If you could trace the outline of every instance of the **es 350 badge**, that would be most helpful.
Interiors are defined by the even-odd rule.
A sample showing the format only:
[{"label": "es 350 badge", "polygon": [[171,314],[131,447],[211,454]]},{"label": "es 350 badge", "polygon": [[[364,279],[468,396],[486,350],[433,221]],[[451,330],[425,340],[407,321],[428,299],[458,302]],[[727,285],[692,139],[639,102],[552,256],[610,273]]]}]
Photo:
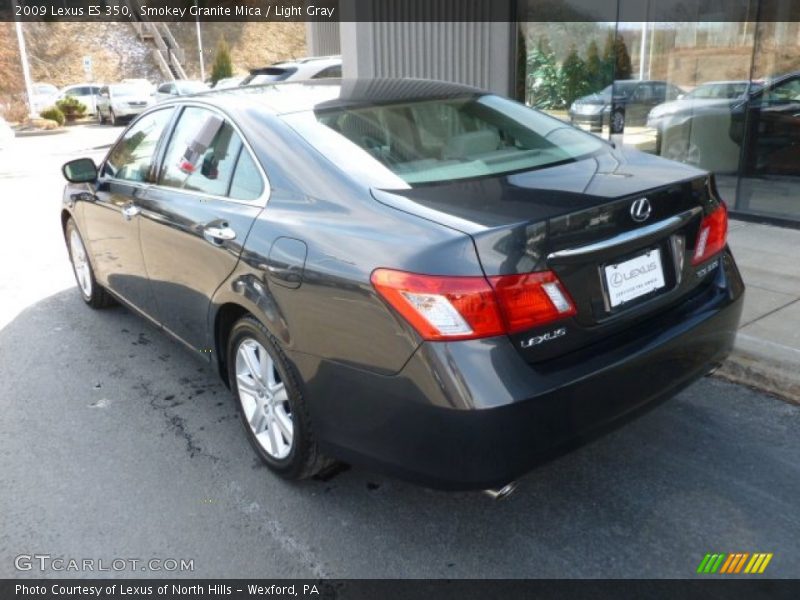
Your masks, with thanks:
[{"label": "es 350 badge", "polygon": [[530,348],[555,339],[565,336],[567,332],[565,327],[562,327],[555,330],[536,336],[534,336],[526,340],[523,340],[520,344],[522,348]]}]

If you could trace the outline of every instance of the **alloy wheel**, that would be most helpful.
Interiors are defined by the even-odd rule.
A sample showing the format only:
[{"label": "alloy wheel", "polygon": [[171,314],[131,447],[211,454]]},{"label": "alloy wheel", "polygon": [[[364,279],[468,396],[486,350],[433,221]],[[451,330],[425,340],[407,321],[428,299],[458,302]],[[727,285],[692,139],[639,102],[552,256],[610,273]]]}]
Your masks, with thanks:
[{"label": "alloy wheel", "polygon": [[83,294],[87,298],[91,298],[92,294],[92,280],[91,271],[86,252],[79,234],[74,228],[70,235],[70,253],[77,282]]},{"label": "alloy wheel", "polygon": [[278,460],[285,459],[292,450],[294,433],[293,418],[287,390],[274,361],[262,344],[252,338],[244,338],[236,351],[235,372],[239,399],[246,419],[256,440],[268,455]]}]

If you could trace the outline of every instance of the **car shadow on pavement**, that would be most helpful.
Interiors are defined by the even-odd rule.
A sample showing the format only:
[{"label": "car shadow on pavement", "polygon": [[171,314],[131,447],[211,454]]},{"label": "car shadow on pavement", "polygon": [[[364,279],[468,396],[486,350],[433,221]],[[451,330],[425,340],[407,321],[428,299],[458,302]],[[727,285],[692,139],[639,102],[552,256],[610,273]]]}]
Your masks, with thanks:
[{"label": "car shadow on pavement", "polygon": [[480,493],[433,491],[357,468],[347,469],[329,478],[289,484],[277,478],[256,459],[241,428],[232,397],[211,366],[123,307],[94,312],[83,304],[75,290],[69,288],[28,307],[0,331],[0,375],[3,418],[0,424],[0,484],[14,501],[0,520],[5,537],[0,553],[0,576],[8,576],[10,557],[32,546],[43,551],[97,555],[170,553],[195,559],[197,577],[273,576],[340,577],[691,577],[706,552],[774,552],[770,576],[796,576],[796,558],[800,552],[800,520],[796,508],[800,490],[800,409],[742,387],[707,378],[628,426],[543,466],[521,479],[518,491],[506,500],[494,501]]}]

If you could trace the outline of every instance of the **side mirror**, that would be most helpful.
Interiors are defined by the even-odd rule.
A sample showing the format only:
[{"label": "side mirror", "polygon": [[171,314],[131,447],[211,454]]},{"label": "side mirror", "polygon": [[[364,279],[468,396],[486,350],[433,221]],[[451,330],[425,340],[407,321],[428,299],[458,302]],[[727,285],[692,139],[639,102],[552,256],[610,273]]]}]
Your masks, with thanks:
[{"label": "side mirror", "polygon": [[62,172],[66,180],[72,183],[91,183],[96,181],[98,176],[98,169],[94,162],[91,158],[79,158],[65,163],[62,167]]}]

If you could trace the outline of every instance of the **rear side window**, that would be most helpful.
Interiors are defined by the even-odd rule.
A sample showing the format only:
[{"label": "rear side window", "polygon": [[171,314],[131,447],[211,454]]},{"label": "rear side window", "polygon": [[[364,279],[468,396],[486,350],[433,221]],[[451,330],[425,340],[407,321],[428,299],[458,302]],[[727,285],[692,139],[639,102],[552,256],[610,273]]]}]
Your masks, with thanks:
[{"label": "rear side window", "polygon": [[332,78],[342,78],[342,69],[341,65],[335,65],[326,68],[321,71],[313,76],[313,79]]},{"label": "rear side window", "polygon": [[152,165],[155,152],[160,138],[174,110],[170,108],[153,112],[141,118],[125,133],[123,137],[114,147],[109,154],[103,169],[103,175],[117,179],[136,182],[146,182]]},{"label": "rear side window", "polygon": [[234,170],[242,145],[241,139],[230,124],[216,113],[200,108],[188,107],[183,112],[174,130],[167,149],[159,182],[165,186],[217,196],[227,196]]},{"label": "rear side window", "polygon": [[230,188],[230,197],[234,199],[245,200],[254,200],[261,196],[263,192],[263,179],[249,152],[244,148],[242,148]]}]

